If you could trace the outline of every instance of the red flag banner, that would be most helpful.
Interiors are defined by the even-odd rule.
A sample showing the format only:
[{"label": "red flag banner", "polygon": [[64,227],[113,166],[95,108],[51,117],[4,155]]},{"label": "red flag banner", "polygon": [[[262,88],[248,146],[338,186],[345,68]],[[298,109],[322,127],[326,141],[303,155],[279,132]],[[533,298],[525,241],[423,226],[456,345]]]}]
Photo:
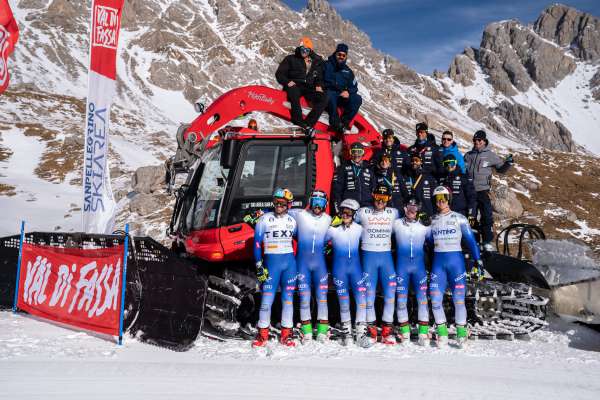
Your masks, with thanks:
[{"label": "red flag banner", "polygon": [[4,92],[8,86],[9,81],[8,62],[8,58],[13,51],[19,35],[19,30],[11,9],[8,0],[0,0],[0,94]]},{"label": "red flag banner", "polygon": [[35,316],[89,330],[115,336],[119,336],[119,326],[124,249],[123,245],[100,249],[68,249],[28,244],[24,243],[22,248],[17,307]]}]

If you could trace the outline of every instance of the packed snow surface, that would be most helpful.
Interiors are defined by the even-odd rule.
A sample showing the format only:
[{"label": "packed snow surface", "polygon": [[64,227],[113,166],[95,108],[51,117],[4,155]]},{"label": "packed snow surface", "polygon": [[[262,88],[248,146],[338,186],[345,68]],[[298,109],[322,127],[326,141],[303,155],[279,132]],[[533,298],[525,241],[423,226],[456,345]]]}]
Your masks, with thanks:
[{"label": "packed snow surface", "polygon": [[178,353],[141,343],[129,337],[122,346],[95,336],[62,328],[23,315],[0,311],[0,381],[2,385],[1,398],[38,399],[84,399],[100,398],[123,399],[238,399],[242,398],[279,399],[342,399],[389,398],[395,394],[408,398],[487,399],[597,399],[600,392],[600,333],[579,325],[553,320],[547,330],[534,333],[531,341],[470,341],[467,349],[420,347],[412,344],[406,347],[378,345],[371,349],[345,348],[336,343],[314,344],[289,349],[272,342],[267,349],[253,350],[248,341],[232,341],[224,343],[202,338],[189,352]]}]

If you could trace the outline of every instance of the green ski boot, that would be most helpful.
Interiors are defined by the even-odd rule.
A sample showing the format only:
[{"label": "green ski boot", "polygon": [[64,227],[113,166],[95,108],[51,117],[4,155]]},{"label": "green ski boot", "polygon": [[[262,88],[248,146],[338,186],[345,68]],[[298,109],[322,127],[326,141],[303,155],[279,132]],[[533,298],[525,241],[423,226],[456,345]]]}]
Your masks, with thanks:
[{"label": "green ski boot", "polygon": [[301,343],[303,344],[307,344],[307,343],[312,341],[313,337],[313,331],[312,324],[310,323],[302,323],[301,328]]},{"label": "green ski boot", "polygon": [[447,324],[441,324],[437,326],[437,336],[436,341],[437,343],[437,347],[442,348],[447,346],[448,342],[448,329],[446,325]]},{"label": "green ski boot", "polygon": [[429,324],[423,324],[419,323],[418,336],[418,343],[420,346],[424,346],[428,343],[430,342],[429,328]]},{"label": "green ski boot", "polygon": [[410,325],[407,323],[398,327],[398,338],[399,342],[403,345],[406,345],[410,343]]},{"label": "green ski boot", "polygon": [[316,340],[321,343],[323,343],[327,341],[329,337],[329,324],[320,322],[317,325],[317,331]]},{"label": "green ski boot", "polygon": [[456,329],[457,343],[460,348],[464,348],[466,346],[468,338],[468,330],[466,326],[462,325],[456,325]]}]

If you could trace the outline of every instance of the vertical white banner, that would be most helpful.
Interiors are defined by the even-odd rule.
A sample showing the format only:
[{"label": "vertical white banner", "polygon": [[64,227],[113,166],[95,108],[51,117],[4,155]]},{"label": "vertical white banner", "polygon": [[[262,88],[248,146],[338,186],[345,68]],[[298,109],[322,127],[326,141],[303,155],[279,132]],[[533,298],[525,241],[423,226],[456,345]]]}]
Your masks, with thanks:
[{"label": "vertical white banner", "polygon": [[116,86],[116,62],[121,15],[123,0],[93,0],[91,18],[89,85],[86,112],[86,120],[84,154],[82,226],[83,231],[90,233],[113,233],[116,205],[111,188],[108,158],[110,123],[110,109]]}]

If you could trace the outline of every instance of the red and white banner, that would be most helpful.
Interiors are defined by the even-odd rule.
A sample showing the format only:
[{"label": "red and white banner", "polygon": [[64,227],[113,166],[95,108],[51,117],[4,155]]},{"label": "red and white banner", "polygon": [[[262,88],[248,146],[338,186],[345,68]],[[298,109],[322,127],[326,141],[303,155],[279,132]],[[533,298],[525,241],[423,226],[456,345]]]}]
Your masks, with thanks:
[{"label": "red and white banner", "polygon": [[124,245],[101,249],[68,249],[27,244],[23,243],[19,282],[17,307],[35,316],[85,329],[115,336],[119,336],[120,311],[124,254]]},{"label": "red and white banner", "polygon": [[19,29],[9,4],[7,0],[0,0],[0,95],[4,92],[8,86],[9,82],[8,62],[8,58],[13,51],[19,35]]},{"label": "red and white banner", "polygon": [[84,197],[82,217],[83,230],[88,233],[104,233],[109,234],[113,231],[116,206],[111,187],[108,160],[110,109],[116,86],[116,65],[121,16],[124,0],[94,0],[92,4],[90,46],[89,85],[86,112],[83,183]]}]

